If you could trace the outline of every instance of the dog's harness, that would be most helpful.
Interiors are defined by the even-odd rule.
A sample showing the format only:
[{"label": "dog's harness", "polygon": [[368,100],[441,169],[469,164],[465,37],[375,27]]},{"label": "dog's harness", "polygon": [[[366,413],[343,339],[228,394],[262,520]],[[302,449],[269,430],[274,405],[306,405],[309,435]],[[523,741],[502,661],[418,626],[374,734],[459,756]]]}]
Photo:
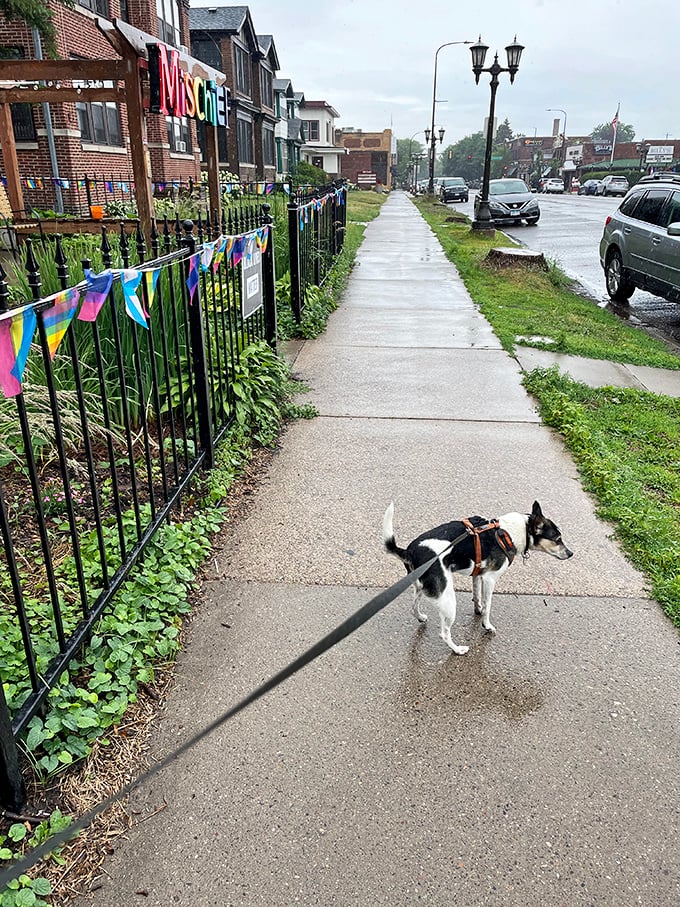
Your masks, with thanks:
[{"label": "dog's harness", "polygon": [[481,562],[482,560],[480,534],[485,531],[494,530],[495,534],[495,539],[508,558],[509,564],[511,564],[516,554],[516,549],[508,532],[501,528],[498,520],[493,520],[478,526],[474,526],[469,519],[463,519],[462,522],[468,534],[473,537],[475,562],[472,574],[473,578],[481,573]]}]

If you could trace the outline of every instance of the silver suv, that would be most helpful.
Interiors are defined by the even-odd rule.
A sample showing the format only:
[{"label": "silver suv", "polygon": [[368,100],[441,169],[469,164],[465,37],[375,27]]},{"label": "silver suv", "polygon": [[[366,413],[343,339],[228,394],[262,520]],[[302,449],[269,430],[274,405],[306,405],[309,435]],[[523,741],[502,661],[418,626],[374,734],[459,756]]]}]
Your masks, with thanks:
[{"label": "silver suv", "polygon": [[637,287],[674,302],[680,302],[680,173],[661,173],[643,178],[631,189],[615,212],[606,219],[599,250],[601,265],[604,269],[607,292],[612,300],[627,301]]},{"label": "silver suv", "polygon": [[627,177],[608,175],[601,180],[595,190],[595,194],[605,196],[614,195],[625,196],[629,189],[629,183]]}]

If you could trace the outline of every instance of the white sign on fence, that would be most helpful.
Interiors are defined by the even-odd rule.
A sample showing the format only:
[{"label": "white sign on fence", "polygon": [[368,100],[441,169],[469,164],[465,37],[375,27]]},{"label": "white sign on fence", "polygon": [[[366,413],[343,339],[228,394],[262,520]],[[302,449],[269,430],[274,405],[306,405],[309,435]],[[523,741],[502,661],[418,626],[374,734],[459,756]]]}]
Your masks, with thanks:
[{"label": "white sign on fence", "polygon": [[242,261],[242,292],[241,296],[242,314],[244,321],[263,306],[262,279],[262,258],[260,249],[256,245],[250,258],[244,257]]}]

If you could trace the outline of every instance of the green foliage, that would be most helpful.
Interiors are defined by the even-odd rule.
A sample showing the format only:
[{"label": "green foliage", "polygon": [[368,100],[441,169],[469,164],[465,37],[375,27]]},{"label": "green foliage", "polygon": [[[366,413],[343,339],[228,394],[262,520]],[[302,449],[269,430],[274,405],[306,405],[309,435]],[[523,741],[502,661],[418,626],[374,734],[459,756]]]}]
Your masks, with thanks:
[{"label": "green foliage", "polygon": [[[590,136],[593,142],[612,142],[614,137],[614,129],[611,121],[594,126]],[[632,142],[635,136],[635,130],[633,126],[620,121],[617,123],[616,138],[617,143]]]},{"label": "green foliage", "polygon": [[[48,819],[41,822],[33,829],[26,823],[16,823],[10,826],[6,836],[0,835],[0,861],[8,861],[19,858],[32,849],[40,845],[51,836],[67,828],[72,822],[71,816],[64,816],[58,808],[52,812]],[[52,889],[49,881],[43,877],[31,878],[23,873],[19,878],[9,884],[4,890],[0,891],[0,907],[48,907],[48,902],[42,899],[51,894]],[[50,856],[57,862],[63,863],[59,849]]]},{"label": "green foliage", "polygon": [[539,399],[542,419],[562,434],[578,465],[587,489],[597,495],[599,516],[616,524],[617,536],[633,563],[651,579],[653,595],[680,628],[680,572],[677,555],[680,545],[680,400],[631,389],[609,387],[593,389],[569,379],[555,369],[537,369],[525,377],[525,387]]},{"label": "green foliage", "polygon": [[292,183],[294,187],[305,186],[309,185],[318,187],[325,186],[329,181],[328,174],[322,169],[314,166],[304,161],[299,161],[292,176]]},{"label": "green foliage", "polygon": [[[57,57],[56,39],[57,35],[53,17],[53,12],[49,5],[41,0],[0,0],[0,14],[9,21],[25,22],[29,27],[37,29],[43,41],[47,56]],[[75,6],[75,0],[59,0],[65,6],[71,9]]]}]

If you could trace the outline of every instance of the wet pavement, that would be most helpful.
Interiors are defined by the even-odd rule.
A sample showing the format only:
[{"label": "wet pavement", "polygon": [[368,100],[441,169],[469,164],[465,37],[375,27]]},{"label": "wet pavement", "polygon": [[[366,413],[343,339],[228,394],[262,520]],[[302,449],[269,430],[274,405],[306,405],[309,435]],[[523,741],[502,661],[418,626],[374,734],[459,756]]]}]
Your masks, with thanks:
[{"label": "wet pavement", "polygon": [[417,625],[408,592],[344,642],[229,723],[135,794],[131,805],[140,821],[116,847],[92,901],[98,907],[121,905],[388,905],[407,904],[572,907],[576,905],[671,905],[680,901],[679,637],[599,519],[559,438],[541,424],[532,401],[521,388],[519,364],[500,347],[425,222],[405,195],[396,192],[369,226],[343,302],[323,336],[297,349],[294,369],[309,386],[320,416],[289,428],[245,520],[223,536],[215,551],[169,698],[153,735],[153,751],[161,757],[303,651],[401,574],[400,566],[381,547],[380,528],[385,506],[394,499],[397,540],[403,543],[425,528],[452,517],[530,509],[536,497],[559,524],[575,557],[562,563],[537,554],[514,565],[500,581],[494,601],[495,638],[482,636],[466,578],[458,578],[459,612],[453,638],[472,647],[464,658],[449,654],[433,624]]}]

